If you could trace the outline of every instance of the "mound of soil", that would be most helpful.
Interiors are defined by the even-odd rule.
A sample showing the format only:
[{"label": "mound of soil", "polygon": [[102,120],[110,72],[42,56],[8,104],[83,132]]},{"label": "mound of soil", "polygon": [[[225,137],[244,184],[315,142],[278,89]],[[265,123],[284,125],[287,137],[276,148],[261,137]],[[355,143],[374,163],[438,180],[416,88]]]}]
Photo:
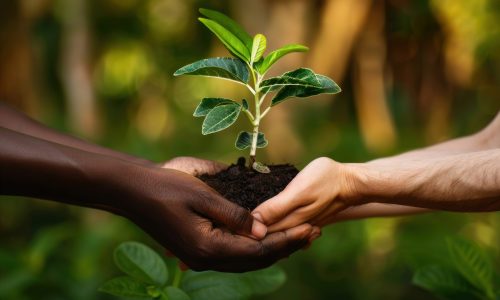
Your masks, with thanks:
[{"label": "mound of soil", "polygon": [[216,174],[212,175],[205,174],[198,177],[203,181],[218,192],[227,199],[251,211],[261,203],[276,195],[284,189],[288,184],[300,171],[292,165],[287,164],[281,165],[269,165],[271,172],[267,174],[259,173],[245,165],[245,159],[240,157],[237,163],[230,166],[226,169]]}]

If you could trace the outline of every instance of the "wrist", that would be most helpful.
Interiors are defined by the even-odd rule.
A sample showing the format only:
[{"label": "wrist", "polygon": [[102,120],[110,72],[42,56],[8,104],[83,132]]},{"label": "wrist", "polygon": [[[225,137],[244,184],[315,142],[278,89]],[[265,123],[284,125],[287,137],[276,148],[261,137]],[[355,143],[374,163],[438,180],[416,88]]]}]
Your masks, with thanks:
[{"label": "wrist", "polygon": [[388,199],[393,198],[398,192],[393,188],[400,185],[397,182],[398,178],[392,178],[389,172],[384,171],[384,168],[378,164],[366,163],[350,163],[346,165],[349,181],[349,201],[354,205],[359,205],[376,202],[388,202]]}]

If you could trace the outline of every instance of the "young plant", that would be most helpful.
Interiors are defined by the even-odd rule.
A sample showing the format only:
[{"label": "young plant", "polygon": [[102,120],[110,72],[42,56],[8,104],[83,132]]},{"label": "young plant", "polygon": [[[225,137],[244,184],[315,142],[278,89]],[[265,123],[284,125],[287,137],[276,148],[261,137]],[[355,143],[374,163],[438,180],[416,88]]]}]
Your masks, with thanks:
[{"label": "young plant", "polygon": [[[255,160],[257,148],[264,148],[269,144],[263,133],[259,131],[261,122],[274,106],[292,97],[304,98],[321,94],[334,94],[341,91],[338,85],[332,80],[326,76],[314,73],[311,69],[301,68],[287,72],[279,76],[265,79],[265,75],[274,64],[285,55],[295,52],[304,52],[309,49],[302,45],[295,44],[284,46],[265,55],[267,40],[263,34],[256,34],[253,38],[237,23],[225,15],[218,12],[206,9],[200,9],[200,13],[207,18],[198,18],[207,28],[215,34],[234,57],[214,58],[203,59],[183,67],[175,72],[173,76],[188,75],[194,75],[215,77],[233,81],[246,86],[253,96],[252,108],[244,98],[240,103],[233,100],[222,98],[204,98],[194,112],[194,117],[205,117],[202,127],[202,134],[206,135],[226,129],[234,123],[242,112],[250,121],[252,128],[251,132],[243,131],[239,133],[235,145],[238,150],[250,148],[250,166],[259,172],[268,173],[270,169]],[[270,101],[265,101],[267,96],[271,93],[275,94]]]},{"label": "young plant", "polygon": [[[141,243],[133,242],[127,242],[118,246],[114,252],[114,260],[119,269],[127,275],[118,277],[108,281],[101,286],[100,291],[119,297],[138,299],[173,300],[210,300],[215,299],[220,300],[247,299],[253,296],[264,295],[272,292],[281,286],[286,280],[285,272],[275,266],[262,270],[240,274],[222,273],[210,271],[202,272],[187,271],[183,272],[176,266],[176,262],[172,259],[165,261],[154,251]],[[174,271],[173,279],[169,274]]]}]

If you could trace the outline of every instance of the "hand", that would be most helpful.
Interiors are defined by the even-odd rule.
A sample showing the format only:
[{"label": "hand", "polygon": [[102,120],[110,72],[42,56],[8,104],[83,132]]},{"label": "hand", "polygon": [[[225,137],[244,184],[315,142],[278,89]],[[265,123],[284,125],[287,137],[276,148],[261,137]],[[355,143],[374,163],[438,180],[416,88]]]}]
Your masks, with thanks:
[{"label": "hand", "polygon": [[266,235],[266,227],[261,223],[253,219],[249,212],[243,208],[226,200],[201,181],[182,172],[157,168],[147,168],[125,175],[129,182],[121,182],[122,186],[128,187],[123,195],[127,199],[121,199],[124,204],[118,212],[132,220],[192,269],[199,271],[210,269],[220,271],[238,272],[253,270],[269,266],[278,260],[287,256],[306,245],[314,229],[310,224],[304,224],[287,230]]},{"label": "hand", "polygon": [[275,232],[288,229],[303,223],[308,223],[322,226],[333,220],[334,216],[339,212],[350,206],[355,204],[355,189],[352,183],[352,169],[347,165],[341,164],[330,159],[323,157],[313,161],[298,174],[281,193],[258,206],[252,213],[254,217],[268,226],[268,232]]},{"label": "hand", "polygon": [[173,169],[187,173],[194,176],[198,176],[204,174],[215,174],[227,168],[227,165],[214,161],[201,159],[193,157],[177,157],[159,165],[163,168]]}]

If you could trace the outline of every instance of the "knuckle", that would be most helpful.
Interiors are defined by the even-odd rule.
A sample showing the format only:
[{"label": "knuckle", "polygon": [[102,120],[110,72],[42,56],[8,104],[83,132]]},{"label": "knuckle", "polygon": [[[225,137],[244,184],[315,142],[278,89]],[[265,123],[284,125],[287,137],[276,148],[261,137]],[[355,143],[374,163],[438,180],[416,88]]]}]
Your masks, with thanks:
[{"label": "knuckle", "polygon": [[233,220],[235,228],[237,229],[244,230],[251,229],[251,216],[247,210],[241,207],[236,206],[230,211],[230,215]]}]

